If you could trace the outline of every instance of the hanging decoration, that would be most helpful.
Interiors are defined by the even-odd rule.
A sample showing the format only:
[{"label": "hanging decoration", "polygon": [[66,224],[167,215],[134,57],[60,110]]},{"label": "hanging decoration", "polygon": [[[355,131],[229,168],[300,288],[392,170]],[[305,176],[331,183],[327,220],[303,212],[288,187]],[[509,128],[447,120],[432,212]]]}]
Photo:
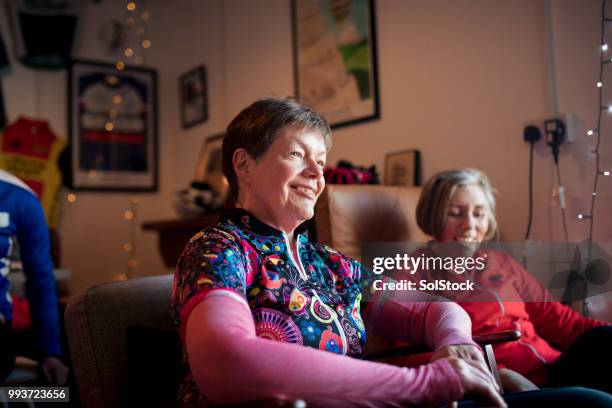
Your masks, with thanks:
[{"label": "hanging decoration", "polygon": [[47,223],[51,229],[57,229],[59,225],[59,214],[58,199],[61,187],[62,178],[58,164],[58,159],[66,144],[65,139],[57,135],[46,120],[35,120],[21,115],[16,121],[8,125],[0,134],[0,167],[23,180],[36,194],[39,198],[44,209]]},{"label": "hanging decoration", "polygon": [[612,19],[606,17],[606,8],[608,0],[602,0],[601,11],[600,51],[600,61],[599,78],[595,85],[598,89],[598,109],[597,124],[595,128],[590,129],[585,133],[589,136],[595,135],[596,139],[595,147],[592,152],[595,158],[595,172],[591,197],[590,213],[580,213],[576,217],[580,220],[588,220],[589,224],[589,229],[587,241],[589,244],[589,251],[588,258],[591,259],[591,244],[593,240],[593,232],[595,212],[595,208],[600,177],[610,177],[610,171],[602,167],[601,162],[602,162],[600,152],[602,128],[602,113],[605,111],[612,113],[612,104],[605,106],[602,99],[603,95],[603,88],[606,83],[604,80],[604,69],[608,64],[612,63],[612,58],[606,54],[610,48],[606,41],[606,26]]},{"label": "hanging decoration", "polygon": [[63,69],[69,61],[74,40],[77,35],[77,26],[78,16],[84,6],[83,0],[68,0],[60,1],[41,0],[37,1],[5,1],[8,24],[13,42],[13,47],[16,57],[25,65],[33,68],[46,69]]},{"label": "hanging decoration", "polygon": [[138,1],[127,1],[125,5],[126,15],[123,25],[123,42],[124,46],[119,57],[114,66],[120,71],[130,64],[140,65],[144,63],[147,51],[152,46],[148,31],[148,23],[151,17],[151,12],[147,9],[145,0]]}]

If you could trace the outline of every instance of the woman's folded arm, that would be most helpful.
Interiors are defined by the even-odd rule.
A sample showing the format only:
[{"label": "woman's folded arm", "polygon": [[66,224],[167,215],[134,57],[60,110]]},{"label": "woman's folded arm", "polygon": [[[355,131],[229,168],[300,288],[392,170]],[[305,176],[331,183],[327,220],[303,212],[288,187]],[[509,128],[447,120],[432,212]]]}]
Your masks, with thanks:
[{"label": "woman's folded arm", "polygon": [[231,297],[217,296],[212,292],[195,306],[186,318],[185,342],[191,370],[200,391],[211,402],[219,404],[231,404],[271,398],[281,398],[302,399],[315,406],[400,406],[408,404],[436,404],[461,399],[463,392],[460,379],[449,362],[442,360],[415,369],[403,368],[351,358],[299,345],[279,342],[257,337],[252,316],[246,305]]},{"label": "woman's folded arm", "polygon": [[472,341],[471,326],[471,321],[468,314],[456,303],[422,292],[415,292],[393,294],[386,299],[382,296],[375,297],[366,309],[365,318],[366,323],[373,331],[386,337],[414,344],[425,344],[433,349],[438,350],[447,346],[457,344],[468,344],[477,345]]}]

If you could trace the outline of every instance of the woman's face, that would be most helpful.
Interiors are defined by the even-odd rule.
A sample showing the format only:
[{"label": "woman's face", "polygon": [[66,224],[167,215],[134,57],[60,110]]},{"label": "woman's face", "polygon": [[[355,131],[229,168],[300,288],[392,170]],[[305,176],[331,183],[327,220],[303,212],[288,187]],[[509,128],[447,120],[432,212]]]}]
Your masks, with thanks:
[{"label": "woman's face", "polygon": [[313,217],[315,204],[325,185],[323,170],[326,160],[326,148],[323,137],[320,132],[305,128],[297,129],[289,127],[281,131],[277,137],[260,158],[252,162],[252,169],[248,178],[248,182],[240,188],[245,188],[245,208],[264,221],[289,233],[302,222]]},{"label": "woman's face", "polygon": [[439,241],[446,242],[458,242],[462,243],[473,242],[482,242],[488,230],[490,215],[490,210],[484,193],[481,187],[475,184],[458,187],[451,197],[447,210],[446,222]]}]

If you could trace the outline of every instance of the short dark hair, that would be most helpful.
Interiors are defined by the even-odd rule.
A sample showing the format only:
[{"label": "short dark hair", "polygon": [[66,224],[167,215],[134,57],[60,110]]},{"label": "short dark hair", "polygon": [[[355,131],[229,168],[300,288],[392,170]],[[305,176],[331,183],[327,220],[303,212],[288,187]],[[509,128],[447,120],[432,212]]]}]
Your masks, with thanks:
[{"label": "short dark hair", "polygon": [[230,188],[230,194],[235,201],[238,197],[238,183],[232,162],[234,151],[243,147],[254,160],[260,158],[283,130],[290,127],[305,128],[320,132],[323,137],[327,149],[331,148],[331,131],[327,121],[306,104],[293,98],[275,98],[267,97],[258,100],[245,108],[234,118],[228,126],[223,142],[223,172],[228,181]]}]

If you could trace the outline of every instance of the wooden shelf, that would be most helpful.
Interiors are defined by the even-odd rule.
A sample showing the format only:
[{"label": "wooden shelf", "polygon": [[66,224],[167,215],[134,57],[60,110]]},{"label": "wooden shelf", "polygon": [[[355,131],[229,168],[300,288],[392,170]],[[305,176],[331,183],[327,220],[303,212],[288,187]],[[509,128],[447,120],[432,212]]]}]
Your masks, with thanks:
[{"label": "wooden shelf", "polygon": [[184,247],[192,236],[205,227],[216,224],[220,221],[222,210],[217,210],[196,218],[152,221],[145,222],[141,225],[143,230],[158,232],[158,247],[164,261],[165,266],[171,268],[175,267]]},{"label": "wooden shelf", "polygon": [[[221,220],[221,215],[225,210],[216,210],[198,218],[151,221],[145,222],[141,225],[143,230],[158,232],[159,236],[158,241],[158,247],[164,261],[165,266],[169,268],[174,268],[185,246],[191,237],[204,228],[208,226],[217,224]],[[316,241],[317,234],[315,220],[311,219],[305,223],[311,240]]]}]

